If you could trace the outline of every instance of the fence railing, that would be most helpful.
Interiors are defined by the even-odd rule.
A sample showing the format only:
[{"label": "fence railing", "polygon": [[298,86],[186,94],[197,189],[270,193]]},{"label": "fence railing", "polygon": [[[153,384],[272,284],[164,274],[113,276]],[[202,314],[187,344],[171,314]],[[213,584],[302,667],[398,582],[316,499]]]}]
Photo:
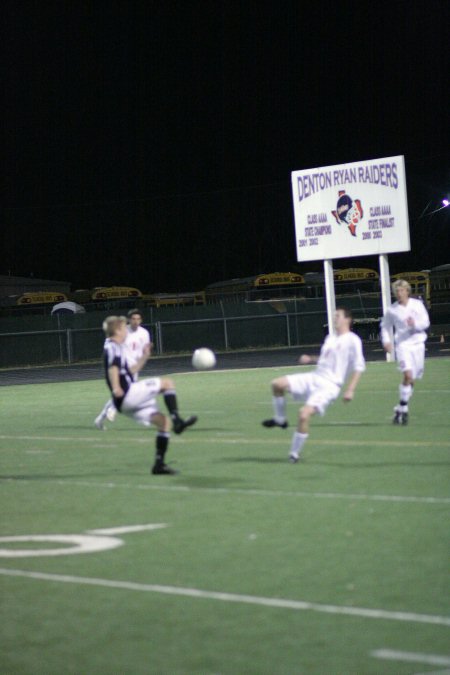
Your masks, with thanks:
[{"label": "fence railing", "polygon": [[[207,346],[215,350],[229,350],[310,344],[321,342],[326,331],[326,312],[316,311],[213,318],[172,321],[159,321],[145,326],[150,330],[156,355],[190,351],[201,346]],[[0,368],[50,364],[69,364],[99,358],[103,349],[104,334],[100,326],[96,328],[63,328],[55,330],[0,333]],[[365,318],[359,321],[359,332],[364,339],[377,339],[378,318],[369,319]]]}]

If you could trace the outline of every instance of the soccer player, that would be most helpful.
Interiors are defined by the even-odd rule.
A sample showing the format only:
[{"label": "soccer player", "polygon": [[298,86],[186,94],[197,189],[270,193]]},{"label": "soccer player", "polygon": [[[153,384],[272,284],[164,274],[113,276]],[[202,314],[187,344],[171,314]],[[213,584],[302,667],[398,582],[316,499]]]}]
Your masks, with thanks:
[{"label": "soccer player", "polygon": [[328,335],[323,344],[318,359],[305,354],[300,357],[299,362],[302,366],[317,362],[317,368],[312,372],[283,376],[272,381],[272,385],[274,417],[263,421],[262,425],[269,428],[274,427],[287,428],[285,392],[290,392],[295,400],[301,400],[306,403],[299,410],[297,429],[293,435],[288,459],[293,463],[298,462],[303,447],[309,435],[309,426],[311,417],[318,413],[323,416],[326,409],[339,395],[342,385],[348,380],[343,398],[344,402],[349,402],[353,399],[355,390],[362,373],[366,369],[361,340],[351,329],[352,317],[350,310],[338,307],[334,316],[334,324],[336,335]]},{"label": "soccer player", "polygon": [[[125,344],[127,351],[127,360],[129,365],[132,366],[137,362],[144,352],[146,345],[150,345],[150,355],[151,353],[151,337],[149,331],[142,326],[143,318],[141,311],[138,309],[132,309],[127,313],[128,319],[127,334]],[[137,380],[137,373],[134,378]]]},{"label": "soccer player", "polygon": [[[140,309],[132,309],[127,313],[128,319],[127,335],[125,340],[126,356],[128,364],[130,367],[136,364],[143,354],[147,344],[151,348],[151,339],[149,331],[142,326],[143,317]],[[103,430],[105,420],[108,419],[111,423],[116,418],[117,411],[111,398],[109,399],[98,416],[96,418],[94,423],[97,428]],[[135,372],[133,376],[135,382],[138,378],[138,372]]]},{"label": "soccer player", "polygon": [[413,392],[414,380],[422,378],[424,370],[425,344],[427,337],[426,330],[430,324],[428,313],[423,303],[419,300],[410,297],[411,287],[406,280],[396,280],[392,286],[393,293],[397,299],[387,310],[381,322],[381,341],[386,352],[394,353],[391,336],[393,328],[395,332],[394,340],[396,360],[398,361],[398,366],[403,375],[402,381],[399,387],[399,402],[394,408],[393,424],[408,424],[409,410],[408,404]]},{"label": "soccer player", "polygon": [[152,468],[152,473],[158,475],[172,475],[177,473],[165,464],[165,455],[168,448],[171,426],[170,418],[160,412],[157,405],[156,396],[161,393],[174,421],[174,429],[176,433],[181,433],[189,424],[179,417],[177,407],[177,400],[172,379],[158,377],[135,381],[132,376],[141,370],[150,355],[150,346],[146,345],[141,356],[134,365],[129,365],[124,345],[127,335],[127,321],[125,317],[110,316],[103,323],[106,339],[104,349],[104,363],[106,382],[112,394],[114,405],[119,412],[131,417],[137,422],[146,426],[154,425],[157,429],[155,462]]},{"label": "soccer player", "polygon": [[[142,313],[137,309],[132,309],[127,313],[128,319],[127,333],[124,345],[126,358],[129,368],[134,367],[140,360],[143,354],[148,351],[147,360],[151,355],[152,346],[151,337],[148,331],[141,325],[143,320]],[[164,398],[166,406],[172,420],[174,432],[180,434],[186,428],[194,424],[197,420],[197,416],[192,416],[184,420],[179,416],[177,410],[173,406],[173,401],[172,394],[176,401],[176,392],[174,382],[170,380],[171,386],[171,390],[167,390]],[[107,417],[109,421],[113,422],[117,414],[117,410],[111,398],[105,405],[101,412],[96,418],[94,422],[95,426],[99,429],[104,430],[104,422]],[[134,382],[138,380],[138,373],[145,363],[145,360],[140,368],[134,370],[133,378]]]}]

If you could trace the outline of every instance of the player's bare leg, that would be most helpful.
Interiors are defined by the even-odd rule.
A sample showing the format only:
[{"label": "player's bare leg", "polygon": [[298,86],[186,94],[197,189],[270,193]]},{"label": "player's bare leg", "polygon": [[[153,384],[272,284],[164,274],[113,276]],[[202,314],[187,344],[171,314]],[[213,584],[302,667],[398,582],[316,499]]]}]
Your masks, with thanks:
[{"label": "player's bare leg", "polygon": [[273,418],[262,421],[262,425],[267,428],[278,427],[285,429],[288,425],[286,414],[286,405],[285,394],[289,389],[289,383],[287,377],[281,377],[272,381],[271,385],[272,391],[272,402],[274,413]]},{"label": "player's bare leg", "polygon": [[157,428],[156,445],[155,462],[152,469],[152,474],[157,475],[175,475],[177,472],[166,465],[164,460],[168,447],[170,436],[171,423],[170,419],[161,413],[157,412],[150,416],[150,421]]},{"label": "player's bare leg", "polygon": [[295,463],[299,461],[302,449],[309,435],[309,428],[310,418],[318,412],[314,406],[306,405],[299,410],[297,431],[293,435],[289,454],[289,458],[292,463]]},{"label": "player's bare leg", "polygon": [[394,414],[393,423],[406,425],[408,422],[409,410],[408,403],[413,393],[414,382],[412,372],[407,370],[403,372],[403,378],[401,383],[399,386],[399,404],[394,407]]},{"label": "player's bare leg", "polygon": [[187,428],[197,422],[198,418],[197,416],[190,416],[185,420],[180,417],[178,410],[178,405],[175,386],[173,380],[169,378],[161,378],[161,386],[160,393],[164,396],[164,401],[173,424],[173,429],[176,434],[180,434]]}]

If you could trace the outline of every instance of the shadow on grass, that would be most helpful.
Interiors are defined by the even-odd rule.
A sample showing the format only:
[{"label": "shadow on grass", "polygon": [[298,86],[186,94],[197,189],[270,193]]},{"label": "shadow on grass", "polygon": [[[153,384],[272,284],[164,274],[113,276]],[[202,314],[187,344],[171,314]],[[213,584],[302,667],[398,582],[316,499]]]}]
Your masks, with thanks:
[{"label": "shadow on grass", "polygon": [[353,462],[345,463],[341,463],[329,461],[316,460],[312,458],[308,460],[308,464],[320,466],[329,466],[342,469],[355,468],[362,468],[364,469],[390,467],[426,467],[443,466],[448,467],[450,466],[450,462],[442,461],[411,462],[406,459],[402,462],[398,461],[388,462],[383,461],[378,463],[374,462],[370,463],[366,462],[357,463]]},{"label": "shadow on grass", "polygon": [[346,427],[350,428],[355,427],[377,427],[386,426],[393,427],[392,422],[386,422],[385,424],[378,422],[318,422],[314,421],[313,424],[314,427],[340,427],[344,428]]},{"label": "shadow on grass", "polygon": [[0,482],[17,481],[40,481],[48,483],[58,481],[62,482],[66,481],[81,480],[94,483],[100,480],[107,482],[113,482],[119,479],[124,480],[137,478],[141,479],[150,477],[150,469],[152,462],[148,462],[148,466],[144,465],[141,471],[130,471],[123,468],[109,469],[107,473],[98,473],[87,472],[83,474],[34,474],[0,475]]},{"label": "shadow on grass", "polygon": [[176,483],[177,486],[184,486],[188,488],[213,488],[216,490],[222,488],[225,490],[229,487],[235,487],[239,484],[242,484],[243,480],[238,478],[229,478],[209,476],[186,476],[181,473]]},{"label": "shadow on grass", "polygon": [[[262,464],[271,465],[276,464],[288,466],[292,466],[292,463],[288,460],[287,456],[279,457],[272,457],[245,456],[241,457],[225,458],[218,460],[223,463]],[[299,467],[304,466],[309,466],[313,464],[309,459],[305,460],[302,458],[298,464]],[[308,476],[308,479],[320,479],[320,476]]]}]

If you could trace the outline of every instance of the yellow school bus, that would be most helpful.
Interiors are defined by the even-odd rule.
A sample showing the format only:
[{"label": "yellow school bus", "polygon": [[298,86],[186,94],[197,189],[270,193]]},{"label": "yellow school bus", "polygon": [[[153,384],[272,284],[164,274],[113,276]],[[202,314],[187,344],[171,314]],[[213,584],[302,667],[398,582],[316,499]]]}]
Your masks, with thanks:
[{"label": "yellow school bus", "polygon": [[61,302],[67,301],[68,297],[63,293],[58,292],[40,291],[35,292],[27,292],[20,296],[17,300],[17,305],[22,306],[30,305],[34,305],[55,304]]},{"label": "yellow school bus", "polygon": [[136,288],[112,286],[114,287],[103,287],[94,289],[91,295],[91,299],[95,301],[97,300],[104,301],[114,300],[131,299],[135,298],[136,299],[142,298],[142,292]]},{"label": "yellow school bus", "polygon": [[150,306],[159,307],[180,306],[205,305],[205,294],[202,290],[198,292],[172,293],[163,293],[147,294],[143,296],[144,301]]},{"label": "yellow school bus", "polygon": [[205,297],[207,302],[216,302],[222,300],[241,300],[252,301],[277,298],[280,297],[294,297],[299,294],[304,282],[304,278],[301,274],[290,272],[280,273],[274,273],[262,274],[244,278],[238,278],[214,283],[207,286],[205,290]]}]

